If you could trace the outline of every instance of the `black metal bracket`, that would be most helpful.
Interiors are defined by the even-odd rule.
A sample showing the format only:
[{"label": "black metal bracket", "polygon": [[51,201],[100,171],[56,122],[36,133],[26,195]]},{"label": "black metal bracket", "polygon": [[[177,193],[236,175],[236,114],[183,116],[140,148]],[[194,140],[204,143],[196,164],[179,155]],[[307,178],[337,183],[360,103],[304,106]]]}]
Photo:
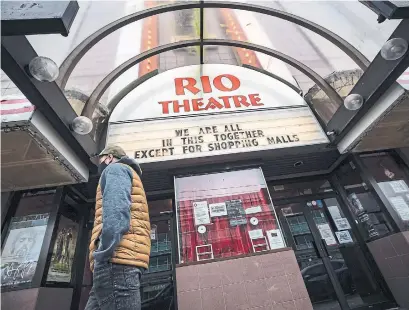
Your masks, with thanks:
[{"label": "black metal bracket", "polygon": [[70,28],[74,20],[79,9],[78,1],[42,1],[34,2],[12,1],[1,1],[1,36],[8,36],[30,35],[49,34],[61,34],[64,36],[68,36]]},{"label": "black metal bracket", "polygon": [[204,5],[204,0],[200,0],[200,39],[200,64],[204,64],[204,47],[203,43],[204,35],[204,10],[203,3]]},{"label": "black metal bracket", "polygon": [[79,158],[86,164],[92,165],[88,157],[96,152],[96,144],[90,135],[81,136],[72,132],[70,128],[70,124],[77,115],[66,98],[63,92],[55,82],[40,82],[26,74],[25,68],[29,63],[37,54],[25,36],[8,36],[2,37],[1,48],[1,68],[25,96],[48,120],[54,128],[61,136],[73,149]]},{"label": "black metal bracket", "polygon": [[360,1],[359,2],[366,6],[379,16],[378,20],[380,23],[387,19],[402,19],[409,18],[409,5],[402,3],[402,6],[397,6],[390,1]]},{"label": "black metal bracket", "polygon": [[[404,56],[396,60],[385,60],[379,52],[378,54],[349,93],[352,94],[360,94],[364,99],[364,105],[358,110],[348,110],[342,103],[327,126],[327,130],[336,132],[334,143],[338,143],[381,97],[396,81],[399,76],[409,67],[409,51]],[[402,38],[409,42],[409,20],[403,20],[392,34],[390,38]]]}]

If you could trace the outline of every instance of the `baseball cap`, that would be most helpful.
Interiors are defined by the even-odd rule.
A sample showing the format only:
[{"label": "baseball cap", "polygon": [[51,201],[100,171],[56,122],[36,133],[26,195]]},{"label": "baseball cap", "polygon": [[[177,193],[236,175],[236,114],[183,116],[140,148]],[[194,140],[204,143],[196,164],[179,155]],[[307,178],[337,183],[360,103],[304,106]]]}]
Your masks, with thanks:
[{"label": "baseball cap", "polygon": [[112,155],[117,158],[120,159],[125,156],[126,156],[126,154],[125,152],[121,147],[113,145],[109,145],[111,146],[107,146],[98,156],[100,157],[106,155]]}]

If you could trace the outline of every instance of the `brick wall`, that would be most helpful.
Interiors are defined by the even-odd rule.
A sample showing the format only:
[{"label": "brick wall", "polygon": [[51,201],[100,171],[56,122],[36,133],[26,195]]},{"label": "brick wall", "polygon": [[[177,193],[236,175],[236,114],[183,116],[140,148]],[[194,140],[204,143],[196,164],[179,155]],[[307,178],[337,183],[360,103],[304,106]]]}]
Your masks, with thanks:
[{"label": "brick wall", "polygon": [[294,253],[290,248],[283,251],[241,258],[188,266],[177,267],[176,272],[179,310],[217,310],[221,309],[232,310],[258,309],[263,310],[271,309],[278,310],[312,310],[312,306],[297,263]]},{"label": "brick wall", "polygon": [[405,232],[396,234],[368,243],[368,246],[375,260],[399,306],[409,308],[409,231]]}]

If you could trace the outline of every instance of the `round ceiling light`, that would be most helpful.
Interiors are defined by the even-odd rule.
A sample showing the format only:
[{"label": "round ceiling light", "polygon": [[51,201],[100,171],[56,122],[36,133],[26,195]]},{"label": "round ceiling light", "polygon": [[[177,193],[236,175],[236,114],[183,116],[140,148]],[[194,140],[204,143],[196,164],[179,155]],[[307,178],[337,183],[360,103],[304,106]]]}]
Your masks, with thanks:
[{"label": "round ceiling light", "polygon": [[39,81],[44,82],[52,82],[56,80],[59,74],[59,68],[55,62],[51,59],[47,57],[39,56],[34,58],[30,61],[30,62],[28,67],[29,71],[32,76],[33,77]]},{"label": "round ceiling light", "polygon": [[408,43],[405,39],[399,38],[394,38],[389,40],[382,46],[381,51],[381,56],[386,60],[396,60],[402,57],[408,50]]},{"label": "round ceiling light", "polygon": [[362,96],[358,94],[349,94],[344,100],[344,105],[346,109],[351,110],[357,110],[361,108],[363,104],[364,101]]},{"label": "round ceiling light", "polygon": [[71,124],[71,129],[76,133],[80,135],[85,135],[89,134],[92,130],[93,129],[93,125],[92,121],[88,118],[84,116],[78,116],[80,117],[76,117]]}]

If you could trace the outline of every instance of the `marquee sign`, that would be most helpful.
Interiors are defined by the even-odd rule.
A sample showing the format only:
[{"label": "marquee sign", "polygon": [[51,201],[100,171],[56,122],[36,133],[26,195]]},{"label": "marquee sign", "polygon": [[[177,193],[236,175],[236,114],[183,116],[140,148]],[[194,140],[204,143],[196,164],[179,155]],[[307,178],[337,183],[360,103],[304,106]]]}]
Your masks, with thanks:
[{"label": "marquee sign", "polygon": [[145,163],[266,150],[327,143],[329,141],[303,98],[288,86],[264,74],[242,67],[216,64],[218,65],[189,66],[178,68],[164,72],[150,79],[135,89],[118,104],[111,117],[107,137],[107,143],[122,146],[129,156],[136,159],[141,163]]},{"label": "marquee sign", "polygon": [[201,66],[197,65],[182,67],[163,72],[140,85],[126,96],[118,105],[110,118],[110,122],[151,119],[169,117],[187,116],[235,112],[241,112],[290,106],[307,106],[306,102],[294,90],[282,83],[262,73],[238,66],[214,64],[208,64]]},{"label": "marquee sign", "polygon": [[196,117],[186,120],[172,119],[144,122],[138,122],[111,124],[108,134],[108,144],[115,144],[124,148],[128,156],[136,159],[141,163],[153,162],[176,159],[189,158],[265,150],[324,143],[329,141],[318,124],[308,107],[295,108],[269,111],[263,111],[213,116],[204,116]]}]

